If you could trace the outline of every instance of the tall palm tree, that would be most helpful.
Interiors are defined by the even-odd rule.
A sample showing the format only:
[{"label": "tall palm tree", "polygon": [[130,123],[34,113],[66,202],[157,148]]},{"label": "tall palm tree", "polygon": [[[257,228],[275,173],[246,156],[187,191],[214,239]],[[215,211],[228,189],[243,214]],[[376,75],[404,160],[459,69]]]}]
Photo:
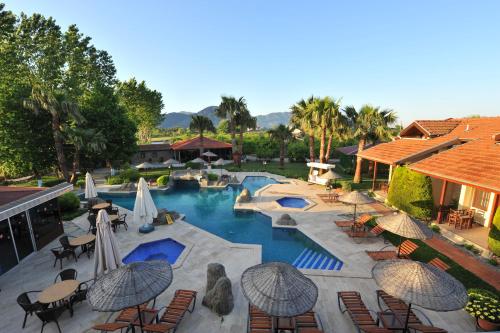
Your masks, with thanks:
[{"label": "tall palm tree", "polygon": [[208,131],[213,132],[215,132],[215,128],[211,120],[207,117],[200,115],[193,115],[189,126],[190,130],[199,133],[200,139],[200,146],[199,151],[200,157],[201,157],[204,151],[204,132]]},{"label": "tall palm tree", "polygon": [[316,125],[313,118],[314,112],[314,106],[316,98],[312,96],[305,100],[303,98],[295,104],[290,107],[292,113],[290,121],[290,124],[294,127],[298,128],[308,135],[309,151],[309,158],[311,162],[315,162],[315,147],[314,138]]},{"label": "tall palm tree", "polygon": [[[239,130],[239,134],[238,151],[242,156],[243,150],[244,133],[249,129],[255,129],[257,125],[257,121],[256,117],[252,117],[249,111],[245,106],[239,109],[235,116],[235,121],[237,125]],[[238,165],[241,166],[241,159],[238,160]]]},{"label": "tall palm tree", "polygon": [[54,93],[36,86],[33,86],[31,96],[32,97],[23,101],[24,106],[37,114],[40,112],[48,112],[51,116],[51,121],[52,133],[54,140],[54,144],[59,168],[65,180],[69,182],[69,174],[66,162],[65,154],[63,148],[64,140],[61,126],[63,122],[63,118],[67,116],[78,122],[82,121],[82,117],[76,104],[72,102],[64,100],[64,97],[56,97]]},{"label": "tall palm tree", "polygon": [[332,142],[334,137],[338,139],[344,139],[347,137],[348,127],[348,120],[344,113],[341,112],[340,107],[340,100],[331,99],[327,99],[326,105],[325,107],[328,111],[329,116],[327,124],[328,134],[328,141],[325,155],[325,159],[327,162],[331,154]]},{"label": "tall palm tree", "polygon": [[215,114],[220,118],[228,120],[231,137],[232,151],[233,157],[237,151],[236,134],[236,127],[237,125],[236,120],[236,116],[238,112],[247,108],[246,100],[243,96],[238,99],[231,96],[222,96],[220,105],[217,108]]},{"label": "tall palm tree", "polygon": [[270,138],[278,143],[280,148],[280,167],[283,168],[284,166],[285,151],[288,143],[292,138],[293,140],[293,136],[292,132],[289,127],[282,124],[280,124],[280,125],[268,131]]},{"label": "tall palm tree", "polygon": [[[358,154],[364,150],[367,140],[369,140],[373,142],[379,140],[386,140],[392,137],[392,131],[390,127],[397,120],[397,116],[392,110],[386,109],[382,110],[378,107],[374,107],[370,105],[363,105],[358,112],[353,106],[347,106],[344,110],[347,116],[349,125],[352,130],[352,136],[358,140]],[[362,158],[358,155],[356,164],[356,168],[353,182],[357,183],[361,182],[361,174]]]}]

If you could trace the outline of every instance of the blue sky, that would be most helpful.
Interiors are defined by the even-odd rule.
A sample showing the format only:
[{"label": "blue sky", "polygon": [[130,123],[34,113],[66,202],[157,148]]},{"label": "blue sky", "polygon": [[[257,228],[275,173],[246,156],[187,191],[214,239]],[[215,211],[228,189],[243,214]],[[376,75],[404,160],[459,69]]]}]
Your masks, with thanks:
[{"label": "blue sky", "polygon": [[245,96],[252,114],[286,111],[298,99],[312,95],[342,97],[344,104],[360,105],[366,103],[394,109],[405,124],[413,119],[457,117],[478,114],[486,116],[500,115],[500,1],[328,1],[221,1],[217,0],[195,1],[59,1],[40,0],[36,1],[7,1],[7,9],[30,14],[35,12],[54,17],[64,29],[74,22],[84,34],[91,36],[95,47],[106,50],[113,56],[120,80],[134,76],[163,93],[166,112],[181,111],[197,111],[206,106],[218,104],[222,94]]}]

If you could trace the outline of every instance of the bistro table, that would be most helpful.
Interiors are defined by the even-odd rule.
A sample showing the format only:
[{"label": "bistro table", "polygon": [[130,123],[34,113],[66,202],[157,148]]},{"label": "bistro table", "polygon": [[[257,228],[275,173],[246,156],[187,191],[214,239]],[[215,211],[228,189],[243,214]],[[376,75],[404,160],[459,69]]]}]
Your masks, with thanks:
[{"label": "bistro table", "polygon": [[108,209],[106,208],[110,207],[110,203],[104,202],[105,203],[100,203],[93,206],[92,207],[93,210]]},{"label": "bistro table", "polygon": [[88,257],[90,258],[89,254],[88,253],[88,245],[96,240],[96,236],[92,234],[86,234],[75,238],[70,238],[69,242],[71,246],[80,246],[81,248],[81,253],[77,256],[80,257],[83,253],[87,252]]},{"label": "bistro table", "polygon": [[80,282],[76,280],[65,280],[54,284],[48,287],[41,292],[38,297],[38,301],[43,304],[47,304],[56,303],[66,298],[75,292],[79,286]]}]

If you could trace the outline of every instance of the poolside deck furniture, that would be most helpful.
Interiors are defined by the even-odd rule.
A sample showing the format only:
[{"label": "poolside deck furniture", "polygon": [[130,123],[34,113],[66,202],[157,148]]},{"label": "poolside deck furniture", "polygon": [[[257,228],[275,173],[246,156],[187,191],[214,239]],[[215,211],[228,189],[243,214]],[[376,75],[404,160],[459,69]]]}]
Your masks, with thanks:
[{"label": "poolside deck furniture", "polygon": [[95,235],[96,233],[96,221],[97,215],[92,213],[91,215],[90,212],[87,218],[87,219],[89,222],[89,228],[87,233],[91,233]]},{"label": "poolside deck furniture", "polygon": [[17,302],[20,307],[25,311],[25,314],[22,326],[23,330],[24,329],[28,315],[32,315],[37,311],[41,310],[45,307],[44,306],[43,304],[37,301],[32,301],[30,297],[30,294],[39,293],[41,292],[37,290],[33,291],[30,291],[24,292],[17,297]]},{"label": "poolside deck furniture", "polygon": [[66,249],[65,250],[62,246],[54,248],[50,249],[50,250],[53,254],[55,258],[53,267],[55,267],[58,260],[60,263],[60,269],[62,269],[62,261],[64,258],[68,258],[73,257],[77,262],[77,259],[76,254],[74,250]]},{"label": "poolside deck furniture", "polygon": [[[378,322],[372,316],[373,311],[369,310],[366,306],[362,300],[359,292],[355,291],[342,291],[337,293],[338,299],[338,304],[339,308],[342,313],[347,312],[359,332],[372,333],[388,333],[392,332],[391,330],[384,328],[378,326]],[[344,305],[345,309],[342,309],[342,304]]]},{"label": "poolside deck furniture", "polygon": [[[121,227],[123,225],[125,228],[125,230],[128,230],[128,225],[126,221],[127,214],[121,214],[123,215],[118,215],[116,219],[113,219],[111,220],[113,231],[115,231]],[[111,214],[110,217],[111,219]]]},{"label": "poolside deck furniture", "polygon": [[58,281],[58,280],[62,281],[69,280],[76,280],[77,276],[77,271],[74,269],[66,269],[62,271],[55,277],[54,282],[55,283],[59,282]]},{"label": "poolside deck furniture", "polygon": [[[108,322],[101,324],[93,325],[92,329],[102,332],[113,332],[118,330],[122,331],[125,327],[127,330],[132,327],[132,323],[138,318],[138,312],[136,307],[132,307],[124,309],[120,312],[113,322]],[[148,307],[148,302],[139,305],[140,311],[145,311]],[[107,321],[112,317],[110,316]]]},{"label": "poolside deck furniture", "polygon": [[408,258],[414,251],[418,249],[418,245],[410,240],[405,240],[397,249],[396,251],[387,251],[383,250],[377,251],[365,251],[372,259],[377,261],[384,260],[402,258]]},{"label": "poolside deck furniture", "polygon": [[78,288],[80,282],[76,280],[65,280],[53,284],[42,291],[38,296],[38,302],[45,304],[55,304],[71,296]]},{"label": "poolside deck furniture", "polygon": [[[404,323],[405,320],[408,315],[408,305],[403,301],[388,294],[382,290],[376,290],[377,297],[377,301],[380,309],[384,311],[388,311],[396,316],[398,320]],[[409,313],[408,326],[412,329],[419,332],[426,333],[446,333],[447,331],[443,329],[435,327],[433,325],[429,318],[421,311],[418,312],[426,319],[427,323],[428,324],[424,324],[416,314],[417,309],[411,308]],[[385,310],[382,305],[382,301],[386,306]]]},{"label": "poolside deck furniture", "polygon": [[346,220],[334,221],[334,222],[338,227],[343,228],[349,227],[350,228],[356,227],[359,228],[364,227],[365,224],[370,221],[373,217],[372,215],[368,214],[364,214],[360,216],[359,216],[358,220],[355,222],[352,220]]},{"label": "poolside deck furniture", "polygon": [[[144,325],[143,330],[148,332],[161,333],[175,332],[183,319],[186,312],[192,313],[195,307],[197,292],[190,290],[176,290],[174,297],[168,306],[164,307],[165,310],[161,317],[157,321],[157,323]],[[162,308],[158,310],[159,314],[163,308]]]},{"label": "poolside deck furniture", "polygon": [[458,217],[458,221],[455,224],[455,228],[464,229],[468,229],[472,228],[473,222],[474,221],[475,209],[467,209],[466,212]]},{"label": "poolside deck furniture", "polygon": [[43,333],[44,328],[46,324],[53,322],[57,325],[58,331],[60,333],[61,333],[61,329],[58,322],[58,318],[67,310],[67,306],[64,304],[54,307],[48,308],[38,311],[35,313],[39,318],[42,322],[42,324],[41,333]]},{"label": "poolside deck furniture", "polygon": [[77,257],[79,258],[82,254],[87,253],[87,255],[90,259],[90,254],[88,250],[91,244],[91,243],[95,243],[96,237],[94,234],[86,234],[70,239],[69,241],[71,246],[78,246],[82,249],[80,253]]},{"label": "poolside deck furniture", "polygon": [[440,259],[441,258],[435,257],[437,258],[434,258],[430,261],[428,263],[434,266],[443,270],[444,271],[448,271],[446,270],[450,269],[450,266]]},{"label": "poolside deck furniture", "polygon": [[90,284],[93,283],[93,279],[79,283],[77,290],[75,292],[72,296],[70,296],[69,302],[69,306],[71,314],[72,316],[73,314],[73,309],[75,304],[80,303],[86,300],[87,298],[87,291]]},{"label": "poolside deck furniture", "polygon": [[247,333],[272,333],[273,325],[272,317],[267,314],[256,307],[250,304],[249,305],[248,317],[247,324]]},{"label": "poolside deck furniture", "polygon": [[385,230],[379,226],[377,225],[371,229],[370,232],[372,234],[376,236],[378,236],[382,234]]}]

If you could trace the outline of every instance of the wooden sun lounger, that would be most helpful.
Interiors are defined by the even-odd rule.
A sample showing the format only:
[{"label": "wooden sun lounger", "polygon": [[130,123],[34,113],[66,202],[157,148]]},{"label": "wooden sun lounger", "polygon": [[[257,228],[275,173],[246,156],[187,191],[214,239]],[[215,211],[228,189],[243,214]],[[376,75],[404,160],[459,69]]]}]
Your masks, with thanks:
[{"label": "wooden sun lounger", "polygon": [[[98,324],[92,327],[92,329],[102,332],[111,332],[124,329],[125,328],[129,328],[138,318],[138,312],[136,307],[133,307],[122,310],[114,320],[113,322],[109,322],[101,324]],[[141,311],[149,311],[153,309],[147,309],[147,302],[139,306]]]},{"label": "wooden sun lounger", "polygon": [[[380,250],[382,251],[365,251],[372,259],[377,261],[381,260],[396,259],[398,258],[398,250],[394,251],[386,251]],[[414,251],[418,249],[418,245],[410,240],[405,240],[399,247],[399,258],[408,258]]]},{"label": "wooden sun lounger", "polygon": [[451,267],[439,258],[437,257],[428,262],[428,263],[444,271],[447,271]]},{"label": "wooden sun lounger", "polygon": [[342,220],[334,221],[334,222],[338,227],[343,228],[352,227],[356,225],[357,226],[363,226],[373,218],[373,216],[369,214],[364,214],[360,216],[359,217],[355,224],[352,220]]},{"label": "wooden sun lounger", "polygon": [[[347,312],[359,332],[374,333],[389,333],[393,331],[385,328],[379,327],[377,322],[373,318],[371,314],[372,311],[368,310],[365,305],[361,298],[360,293],[355,291],[346,291],[342,292],[338,292],[338,304],[339,308],[342,313]],[[346,309],[342,309],[341,300],[344,305]]]},{"label": "wooden sun lounger", "polygon": [[[381,303],[382,300],[389,310],[395,314],[403,320],[405,320],[408,314],[408,305],[401,300],[392,296],[388,294],[382,290],[376,290],[377,297],[377,301],[380,309],[383,310]],[[438,327],[434,327],[432,323],[428,317],[422,312],[420,312],[429,324],[425,325],[413,311],[417,309],[411,309],[410,312],[408,324],[411,329],[419,332],[426,333],[447,333],[447,331]]]},{"label": "wooden sun lounger", "polygon": [[249,305],[249,309],[247,325],[247,333],[272,333],[272,317],[267,314],[254,306]]},{"label": "wooden sun lounger", "polygon": [[376,236],[378,236],[384,232],[385,230],[379,226],[377,225],[371,229],[370,232],[372,234]]},{"label": "wooden sun lounger", "polygon": [[174,297],[168,306],[165,307],[165,311],[158,321],[158,322],[154,324],[144,325],[143,329],[147,332],[162,333],[175,332],[187,311],[188,312],[192,313],[196,304],[196,298],[197,292],[189,290],[176,290]]}]

